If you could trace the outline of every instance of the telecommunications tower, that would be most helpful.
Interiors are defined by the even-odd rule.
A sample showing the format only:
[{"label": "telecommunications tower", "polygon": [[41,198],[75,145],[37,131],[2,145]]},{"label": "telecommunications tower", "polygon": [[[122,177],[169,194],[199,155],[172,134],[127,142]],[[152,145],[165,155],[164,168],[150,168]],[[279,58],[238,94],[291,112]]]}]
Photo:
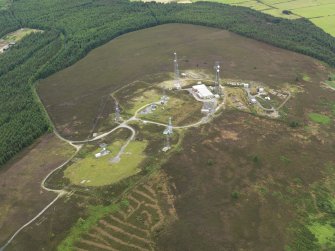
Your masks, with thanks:
[{"label": "telecommunications tower", "polygon": [[169,117],[168,131],[169,133],[168,134],[172,135],[173,134],[172,119],[173,118]]},{"label": "telecommunications tower", "polygon": [[214,65],[215,75],[215,90],[216,94],[221,95],[220,77],[220,66],[219,62],[216,62],[215,67]]},{"label": "telecommunications tower", "polygon": [[179,90],[180,88],[181,90],[180,80],[180,76],[178,64],[177,54],[178,53],[174,52],[174,65],[175,81],[175,88]]},{"label": "telecommunications tower", "polygon": [[170,136],[168,133],[166,136],[166,143],[165,141],[166,144],[165,145],[166,149],[170,149],[171,148],[170,141]]},{"label": "telecommunications tower", "polygon": [[115,120],[116,122],[120,122],[120,110],[118,102],[116,100],[115,105]]},{"label": "telecommunications tower", "polygon": [[169,121],[168,124],[163,133],[165,135],[172,135],[173,133],[172,119],[173,118],[169,117]]}]

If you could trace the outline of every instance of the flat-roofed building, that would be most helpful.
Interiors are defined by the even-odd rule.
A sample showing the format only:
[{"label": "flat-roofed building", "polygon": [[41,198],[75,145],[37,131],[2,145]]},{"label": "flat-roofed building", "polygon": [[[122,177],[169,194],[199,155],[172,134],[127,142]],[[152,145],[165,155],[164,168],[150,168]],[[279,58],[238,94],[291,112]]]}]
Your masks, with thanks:
[{"label": "flat-roofed building", "polygon": [[195,92],[199,98],[204,99],[210,99],[214,97],[213,93],[208,89],[206,85],[202,84],[197,84],[199,85],[194,85],[192,88],[193,92]]}]

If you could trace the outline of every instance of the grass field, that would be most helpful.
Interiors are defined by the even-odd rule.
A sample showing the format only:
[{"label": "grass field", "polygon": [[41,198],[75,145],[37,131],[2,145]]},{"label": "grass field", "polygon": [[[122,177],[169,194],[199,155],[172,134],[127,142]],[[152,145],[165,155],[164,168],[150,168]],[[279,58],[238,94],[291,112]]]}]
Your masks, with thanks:
[{"label": "grass field", "polygon": [[121,156],[121,160],[117,163],[110,163],[110,159],[116,156],[125,142],[121,141],[116,141],[106,148],[111,151],[111,154],[99,158],[95,158],[94,154],[100,151],[100,149],[87,153],[85,157],[79,160],[65,170],[65,177],[70,179],[71,183],[84,186],[97,186],[110,185],[139,172],[141,170],[137,167],[145,159],[144,151],[148,143],[144,141],[135,141],[130,143],[127,147],[125,153]]},{"label": "grass field", "polygon": [[[303,17],[308,19],[315,24],[331,35],[335,36],[335,4],[333,0],[260,0],[262,1],[254,0],[247,1],[233,0],[207,0],[210,1],[240,6],[248,7],[271,15],[280,17],[284,18],[295,19]],[[284,10],[292,12],[288,15],[283,13]],[[196,2],[201,0],[191,0],[192,2]]]}]

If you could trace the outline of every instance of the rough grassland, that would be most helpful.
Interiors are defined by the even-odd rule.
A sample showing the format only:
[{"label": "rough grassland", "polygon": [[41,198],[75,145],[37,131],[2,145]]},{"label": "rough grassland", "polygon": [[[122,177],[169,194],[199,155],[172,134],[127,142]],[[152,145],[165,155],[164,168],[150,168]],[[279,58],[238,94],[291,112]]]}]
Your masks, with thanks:
[{"label": "rough grassland", "polygon": [[34,144],[25,150],[0,170],[0,232],[0,244],[3,242],[21,226],[34,216],[48,203],[56,196],[52,193],[49,193],[41,189],[40,185],[45,176],[52,170],[65,161],[74,153],[73,148],[60,140],[55,136],[50,134],[42,137]]}]

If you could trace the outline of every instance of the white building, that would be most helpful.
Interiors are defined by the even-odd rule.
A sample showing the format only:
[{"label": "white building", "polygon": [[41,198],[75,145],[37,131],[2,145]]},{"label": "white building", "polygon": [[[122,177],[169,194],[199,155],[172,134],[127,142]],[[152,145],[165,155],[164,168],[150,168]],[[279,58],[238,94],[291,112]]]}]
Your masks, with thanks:
[{"label": "white building", "polygon": [[199,85],[194,85],[192,88],[193,92],[195,92],[199,98],[204,99],[210,99],[214,97],[213,93],[208,89],[206,85],[202,84],[197,84]]},{"label": "white building", "polygon": [[94,157],[98,158],[108,155],[110,152],[108,149],[104,148],[102,150],[94,155],[96,156]]}]

